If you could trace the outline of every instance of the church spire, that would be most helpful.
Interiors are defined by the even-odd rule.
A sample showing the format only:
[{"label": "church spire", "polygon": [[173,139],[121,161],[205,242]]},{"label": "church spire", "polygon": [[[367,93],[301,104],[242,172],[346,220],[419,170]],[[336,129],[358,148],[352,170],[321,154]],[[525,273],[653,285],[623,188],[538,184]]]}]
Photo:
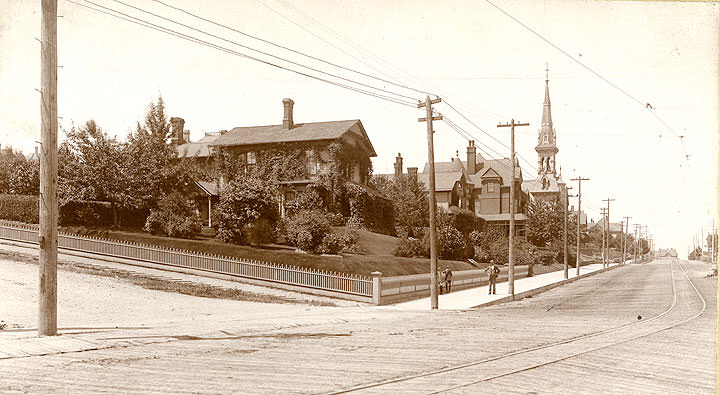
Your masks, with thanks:
[{"label": "church spire", "polygon": [[551,106],[549,92],[549,79],[548,77],[549,69],[546,63],[545,95],[543,107],[542,126],[548,125],[551,129],[552,127]]},{"label": "church spire", "polygon": [[538,136],[538,144],[535,148],[538,154],[538,172],[540,176],[549,173],[556,174],[555,161],[555,155],[558,151],[556,144],[556,138],[551,115],[551,107],[549,93],[549,69],[546,63],[545,96],[543,106],[542,124]]}]

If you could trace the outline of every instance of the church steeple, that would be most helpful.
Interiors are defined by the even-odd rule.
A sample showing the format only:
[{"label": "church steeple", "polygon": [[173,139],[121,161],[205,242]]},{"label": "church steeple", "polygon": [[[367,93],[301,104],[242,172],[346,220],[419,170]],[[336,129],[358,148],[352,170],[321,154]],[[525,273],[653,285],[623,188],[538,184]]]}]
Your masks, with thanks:
[{"label": "church steeple", "polygon": [[538,144],[535,148],[538,154],[538,174],[541,176],[548,173],[556,174],[555,161],[555,155],[558,151],[556,144],[556,137],[553,125],[551,113],[551,106],[549,92],[549,78],[548,76],[549,70],[546,64],[545,93],[543,107],[542,122],[538,137]]}]

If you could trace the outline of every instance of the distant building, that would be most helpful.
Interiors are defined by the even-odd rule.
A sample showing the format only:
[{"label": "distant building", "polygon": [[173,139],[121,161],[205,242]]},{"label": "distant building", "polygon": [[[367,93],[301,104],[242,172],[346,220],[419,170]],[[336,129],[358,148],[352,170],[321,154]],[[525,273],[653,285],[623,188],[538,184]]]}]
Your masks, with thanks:
[{"label": "distant building", "polygon": [[554,201],[563,204],[566,194],[566,185],[556,167],[556,156],[559,150],[556,145],[557,139],[556,133],[553,125],[549,92],[549,80],[546,75],[545,93],[543,106],[542,123],[541,128],[538,132],[538,143],[535,149],[538,155],[538,178],[522,181],[522,190],[526,194],[533,200],[537,199],[547,201]]}]

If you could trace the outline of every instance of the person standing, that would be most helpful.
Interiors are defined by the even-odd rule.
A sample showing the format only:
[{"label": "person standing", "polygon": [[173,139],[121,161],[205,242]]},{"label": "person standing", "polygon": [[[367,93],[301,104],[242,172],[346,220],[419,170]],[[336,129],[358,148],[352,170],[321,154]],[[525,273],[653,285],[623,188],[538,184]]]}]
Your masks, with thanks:
[{"label": "person standing", "polygon": [[500,270],[495,264],[494,260],[491,260],[491,265],[486,269],[489,279],[489,287],[488,294],[496,294],[496,284],[497,278],[500,272]]},{"label": "person standing", "polygon": [[443,273],[445,285],[445,289],[446,293],[449,293],[451,289],[452,281],[452,270],[448,267],[447,266],[443,272]]}]

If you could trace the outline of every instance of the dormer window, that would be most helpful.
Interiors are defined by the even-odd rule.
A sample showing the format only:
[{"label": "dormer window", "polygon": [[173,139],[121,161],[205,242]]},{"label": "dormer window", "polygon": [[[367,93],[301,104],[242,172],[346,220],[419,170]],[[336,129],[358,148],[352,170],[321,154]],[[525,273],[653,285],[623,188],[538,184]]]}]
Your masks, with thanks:
[{"label": "dormer window", "polygon": [[493,182],[489,182],[487,185],[487,192],[490,193],[495,193],[496,191],[496,184]]}]

